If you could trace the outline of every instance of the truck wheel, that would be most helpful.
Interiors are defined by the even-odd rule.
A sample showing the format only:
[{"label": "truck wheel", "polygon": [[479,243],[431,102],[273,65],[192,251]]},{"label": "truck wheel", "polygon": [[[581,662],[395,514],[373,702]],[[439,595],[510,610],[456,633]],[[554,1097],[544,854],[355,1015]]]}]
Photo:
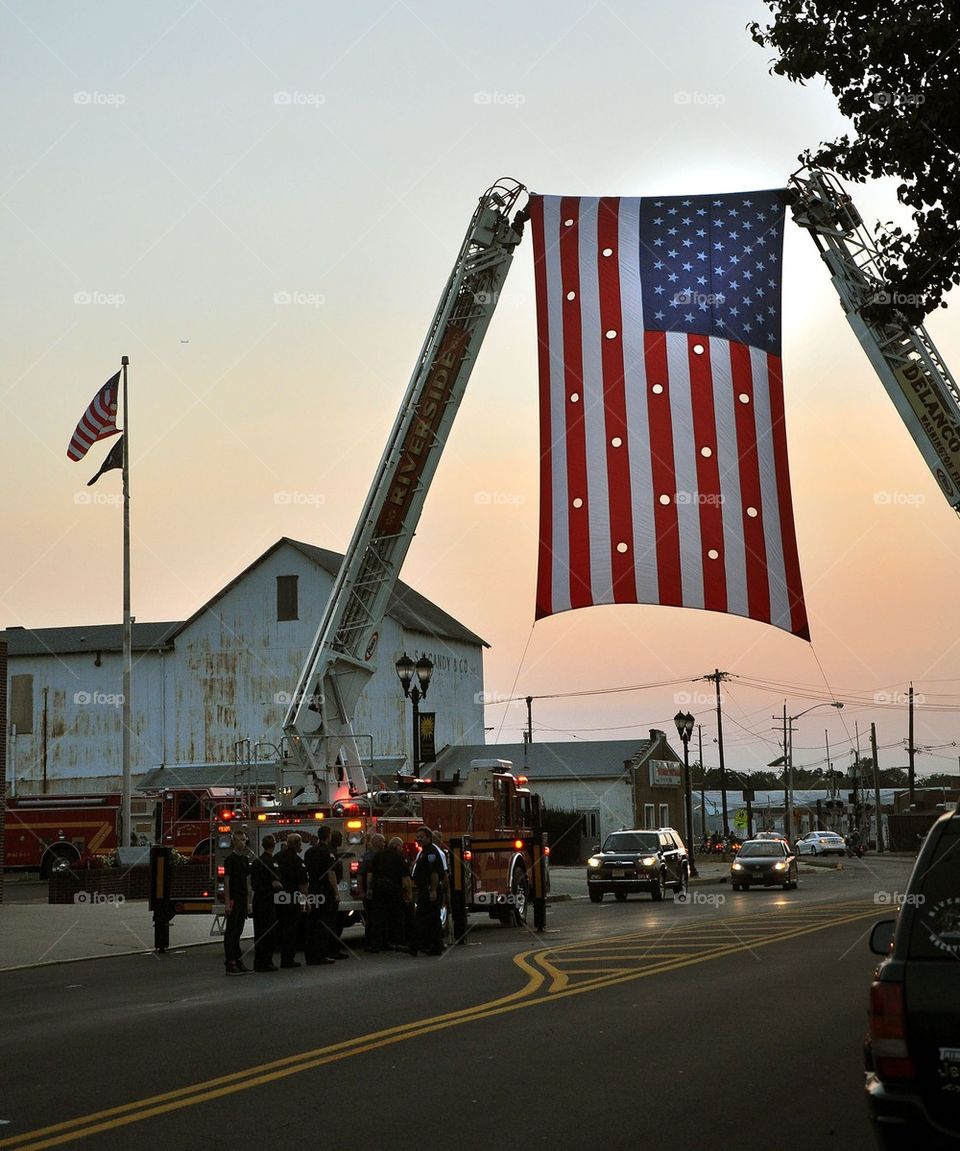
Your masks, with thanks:
[{"label": "truck wheel", "polygon": [[524,926],[527,918],[528,896],[528,884],[525,869],[521,866],[517,866],[514,870],[511,882],[510,896],[513,902],[501,920],[504,925],[511,926]]},{"label": "truck wheel", "polygon": [[616,900],[621,902],[626,901],[627,897],[627,891],[615,891],[614,894]]},{"label": "truck wheel", "polygon": [[588,888],[589,898],[592,903],[601,903],[603,899],[603,890],[596,890],[592,888]]},{"label": "truck wheel", "polygon": [[53,847],[44,856],[41,863],[40,880],[48,880],[53,872],[66,871],[78,862],[78,856],[75,850],[68,847]]}]

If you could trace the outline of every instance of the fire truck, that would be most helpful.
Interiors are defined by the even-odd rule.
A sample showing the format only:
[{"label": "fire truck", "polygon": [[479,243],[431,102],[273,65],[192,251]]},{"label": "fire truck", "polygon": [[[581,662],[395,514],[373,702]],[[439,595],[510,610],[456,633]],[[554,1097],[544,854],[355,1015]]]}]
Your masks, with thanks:
[{"label": "fire truck", "polygon": [[[451,840],[465,841],[468,884],[464,885],[466,911],[484,913],[506,925],[525,925],[539,848],[549,853],[540,831],[540,797],[529,790],[525,776],[513,774],[510,762],[498,759],[473,759],[467,777],[441,781],[398,775],[395,790],[373,790],[329,805],[319,804],[282,808],[269,804],[218,821],[215,851],[217,874],[217,911],[222,911],[224,858],[231,849],[231,834],[239,828],[247,833],[249,850],[259,853],[264,835],[271,834],[280,844],[292,830],[299,833],[306,848],[316,841],[316,828],[323,822],[344,837],[338,853],[343,864],[340,894],[341,927],[361,921],[363,908],[359,869],[371,834],[402,838],[407,861],[413,863],[417,850],[415,835],[420,826],[430,827],[449,867]],[[485,846],[482,851],[472,851],[469,846],[474,838]]]},{"label": "fire truck", "polygon": [[[294,828],[310,843],[316,825],[324,820],[343,832],[344,871],[341,912],[357,915],[362,910],[356,881],[368,834],[400,835],[411,852],[416,829],[426,823],[447,846],[460,902],[515,924],[526,919],[528,892],[535,892],[537,916],[542,916],[546,883],[546,841],[540,829],[540,802],[501,760],[476,762],[464,780],[428,781],[418,777],[419,764],[389,792],[369,787],[361,751],[369,738],[353,731],[356,704],[376,666],[380,629],[431,483],[525,223],[526,210],[518,205],[526,189],[515,181],[501,180],[481,196],[439,303],[284,720],[283,752],[277,764],[279,794],[297,794],[295,807],[255,810],[246,824],[253,849],[268,831],[282,839]],[[216,852],[219,871],[236,821],[218,823]],[[483,838],[476,852],[465,846],[474,834]]]},{"label": "fire truck", "polygon": [[[37,869],[44,880],[52,871],[75,866],[95,855],[108,854],[117,849],[121,799],[119,792],[88,795],[53,795],[7,798],[5,868]],[[131,805],[132,831],[135,841],[167,845],[192,858],[209,858],[212,846],[212,827],[217,819],[238,809],[238,792],[228,787],[169,788],[155,794],[134,796]]]}]

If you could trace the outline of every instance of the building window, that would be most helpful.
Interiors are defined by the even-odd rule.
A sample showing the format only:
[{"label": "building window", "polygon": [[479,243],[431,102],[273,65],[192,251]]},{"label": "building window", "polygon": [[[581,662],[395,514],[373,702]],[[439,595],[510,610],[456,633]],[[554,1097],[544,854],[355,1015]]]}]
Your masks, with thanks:
[{"label": "building window", "polygon": [[294,575],[277,576],[277,618],[278,622],[294,620],[299,620],[298,607],[298,576]]},{"label": "building window", "polygon": [[670,809],[668,804],[663,804],[659,804],[660,818],[659,826],[665,827],[670,825]]},{"label": "building window", "polygon": [[644,803],[644,827],[651,828],[656,826],[655,815],[655,805],[651,803]]},{"label": "building window", "polygon": [[10,682],[10,718],[11,728],[15,727],[18,735],[32,734],[34,729],[33,724],[33,674],[28,674],[11,675]]}]

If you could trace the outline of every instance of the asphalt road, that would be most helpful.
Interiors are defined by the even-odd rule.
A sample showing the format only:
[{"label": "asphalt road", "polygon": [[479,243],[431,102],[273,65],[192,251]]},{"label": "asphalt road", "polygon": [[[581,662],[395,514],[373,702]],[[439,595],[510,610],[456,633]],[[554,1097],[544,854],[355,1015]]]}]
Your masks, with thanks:
[{"label": "asphalt road", "polygon": [[6,973],[0,979],[4,1007],[0,1035],[0,1148],[181,1149],[324,1146],[389,1149],[422,1146],[624,1149],[653,1146],[664,1151],[751,1151],[794,1144],[871,1149],[862,1094],[862,1049],[867,989],[874,962],[864,937],[885,908],[874,901],[903,888],[910,861],[890,858],[804,875],[799,891],[730,892],[729,885],[695,888],[693,902],[653,904],[644,896],[593,906],[583,898],[552,905],[545,936],[478,921],[466,942],[438,959],[366,954],[331,966],[225,979],[216,945],[155,956],[121,957]]}]

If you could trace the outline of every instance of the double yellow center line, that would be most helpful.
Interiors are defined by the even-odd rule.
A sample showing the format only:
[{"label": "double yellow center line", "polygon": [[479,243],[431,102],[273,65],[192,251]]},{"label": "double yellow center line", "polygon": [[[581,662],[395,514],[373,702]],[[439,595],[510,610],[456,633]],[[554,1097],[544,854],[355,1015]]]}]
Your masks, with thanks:
[{"label": "double yellow center line", "polygon": [[786,910],[776,913],[671,925],[667,931],[649,931],[522,952],[513,959],[527,981],[519,990],[500,998],[460,1010],[396,1026],[85,1115],[0,1140],[0,1148],[16,1148],[20,1151],[40,1151],[220,1098],[445,1029],[728,956],[876,915],[877,908],[860,903]]}]

